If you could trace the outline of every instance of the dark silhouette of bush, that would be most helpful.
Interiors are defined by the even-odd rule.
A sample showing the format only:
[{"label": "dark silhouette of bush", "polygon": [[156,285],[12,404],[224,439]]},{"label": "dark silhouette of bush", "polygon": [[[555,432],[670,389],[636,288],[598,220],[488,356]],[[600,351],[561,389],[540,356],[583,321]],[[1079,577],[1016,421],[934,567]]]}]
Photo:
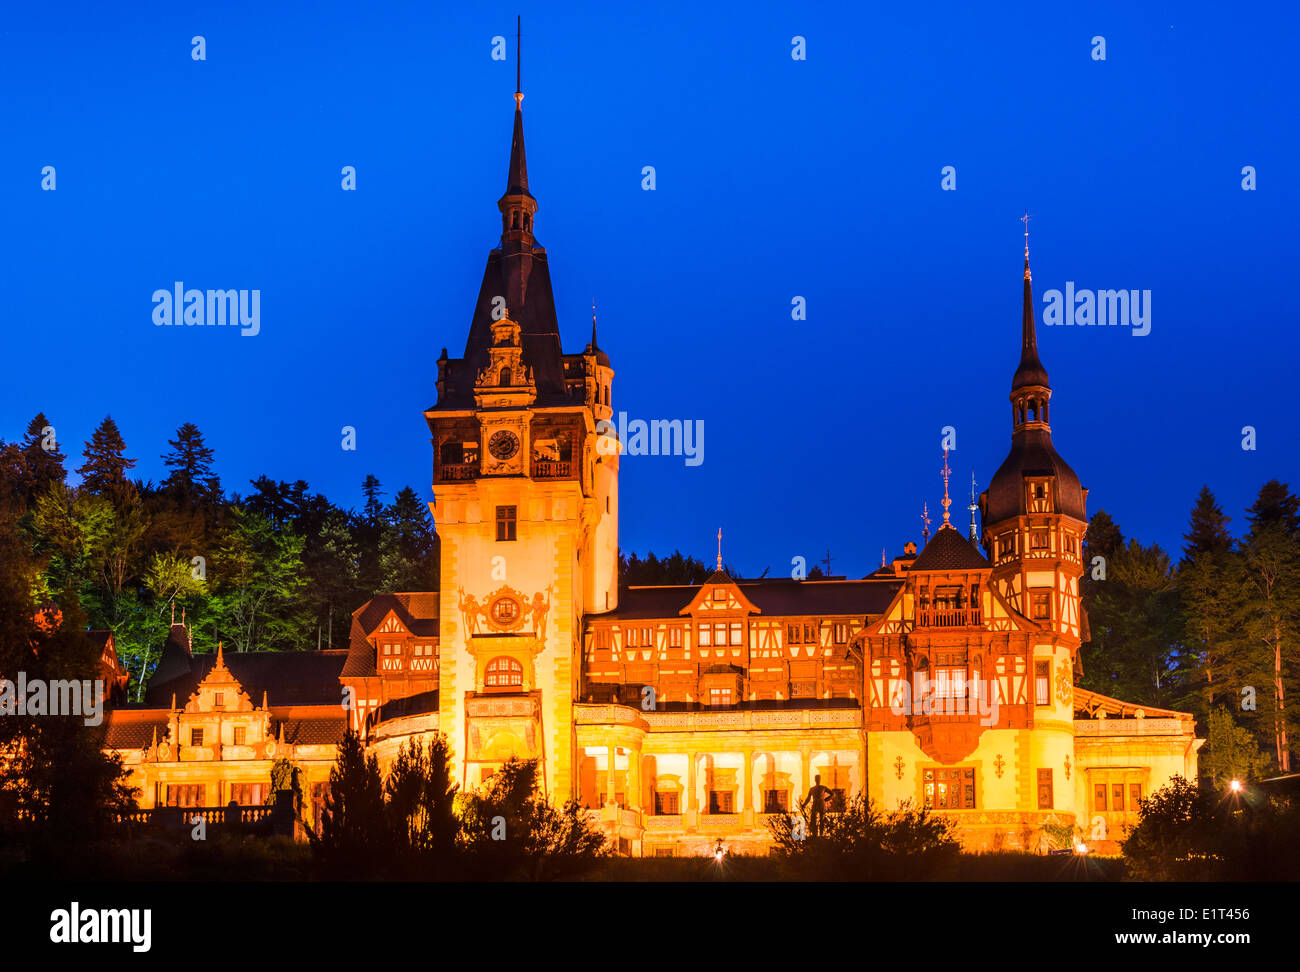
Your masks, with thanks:
[{"label": "dark silhouette of bush", "polygon": [[801,812],[769,818],[768,826],[774,840],[773,854],[784,864],[790,878],[812,880],[926,880],[952,877],[961,851],[952,821],[926,808],[917,809],[907,802],[890,813],[882,813],[861,793],[847,801],[843,812],[826,815],[816,835],[811,833],[808,818]]}]

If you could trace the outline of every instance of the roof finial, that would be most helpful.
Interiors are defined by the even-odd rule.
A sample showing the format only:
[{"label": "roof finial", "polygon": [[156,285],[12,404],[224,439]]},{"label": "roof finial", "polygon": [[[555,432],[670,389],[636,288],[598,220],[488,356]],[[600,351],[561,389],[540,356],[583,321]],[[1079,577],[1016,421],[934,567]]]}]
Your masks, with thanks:
[{"label": "roof finial", "polygon": [[929,528],[931,521],[928,514],[928,502],[924,502],[921,516],[923,525],[923,546],[928,543],[929,535]]},{"label": "roof finial", "polygon": [[1026,210],[1024,214],[1020,219],[1024,225],[1024,240],[1025,274],[1025,279],[1030,279],[1029,260],[1029,238],[1028,223],[1031,218],[1030,214]]},{"label": "roof finial", "polygon": [[971,491],[970,504],[967,506],[970,513],[970,531],[969,538],[972,543],[978,542],[978,533],[976,519],[976,514],[978,507],[976,492],[976,479],[972,469],[971,480]]},{"label": "roof finial", "polygon": [[881,569],[887,566],[887,560],[886,547],[882,545]]},{"label": "roof finial", "polygon": [[942,501],[943,509],[943,523],[946,527],[950,525],[950,513],[949,508],[951,504],[951,500],[949,496],[949,480],[951,471],[948,462],[948,449],[944,448],[944,464],[941,472],[944,483],[944,496]]},{"label": "roof finial", "polygon": [[720,572],[723,568],[723,564],[721,551],[722,539],[722,528],[719,527],[717,535],[717,552],[716,569]]},{"label": "roof finial", "polygon": [[517,15],[516,65],[517,73],[515,99],[520,107],[523,97],[521,82],[521,17]]},{"label": "roof finial", "polygon": [[593,295],[592,306],[592,332],[591,345],[594,350],[597,346],[597,332],[596,324],[597,320],[596,299]]}]

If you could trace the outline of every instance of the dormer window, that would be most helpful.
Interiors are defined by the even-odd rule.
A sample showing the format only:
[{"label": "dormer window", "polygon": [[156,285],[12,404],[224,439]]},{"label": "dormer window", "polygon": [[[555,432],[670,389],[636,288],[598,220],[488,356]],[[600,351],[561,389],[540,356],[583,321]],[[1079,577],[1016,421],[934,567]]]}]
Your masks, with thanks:
[{"label": "dormer window", "polygon": [[220,708],[224,707],[224,692],[216,692],[214,695],[214,707]]},{"label": "dormer window", "polygon": [[723,588],[714,588],[712,592],[712,598],[714,602],[726,601],[726,590]]}]

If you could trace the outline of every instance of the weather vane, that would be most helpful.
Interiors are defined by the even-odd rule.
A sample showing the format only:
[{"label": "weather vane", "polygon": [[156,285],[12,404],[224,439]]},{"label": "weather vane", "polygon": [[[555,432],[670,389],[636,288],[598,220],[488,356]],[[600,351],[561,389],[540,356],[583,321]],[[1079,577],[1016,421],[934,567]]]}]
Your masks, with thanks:
[{"label": "weather vane", "polygon": [[717,535],[717,551],[716,570],[721,571],[723,567],[722,554],[721,555],[722,533],[722,528],[719,527]]},{"label": "weather vane", "polygon": [[928,543],[929,535],[929,528],[931,521],[928,514],[928,502],[924,502],[921,516],[923,525],[923,544]]},{"label": "weather vane", "polygon": [[1024,214],[1020,219],[1024,225],[1024,233],[1025,247],[1024,252],[1026,259],[1028,259],[1029,253],[1029,238],[1028,223],[1031,218],[1030,214],[1026,210]]}]

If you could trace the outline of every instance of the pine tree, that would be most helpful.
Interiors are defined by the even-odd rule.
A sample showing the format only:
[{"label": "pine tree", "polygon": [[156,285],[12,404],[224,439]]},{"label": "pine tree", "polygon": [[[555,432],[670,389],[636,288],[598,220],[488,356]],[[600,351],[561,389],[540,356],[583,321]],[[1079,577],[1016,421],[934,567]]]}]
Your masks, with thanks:
[{"label": "pine tree", "polygon": [[170,491],[186,501],[207,500],[220,496],[220,482],[213,470],[214,451],[205,443],[201,432],[195,424],[187,422],[178,427],[175,439],[168,441],[173,450],[162,456],[163,464],[172,471],[162,484],[162,488]]},{"label": "pine tree", "polygon": [[33,505],[36,498],[46,492],[53,482],[65,482],[66,474],[64,464],[66,458],[58,446],[54,427],[43,413],[38,413],[31,421],[20,444],[24,465],[24,474],[28,506]]},{"label": "pine tree", "polygon": [[1224,697],[1241,643],[1234,619],[1241,597],[1241,561],[1233,549],[1233,540],[1227,528],[1230,518],[1223,513],[1208,486],[1203,486],[1192,510],[1177,579],[1181,608],[1186,621],[1186,648],[1181,663],[1188,690],[1187,702],[1201,715]]},{"label": "pine tree", "polygon": [[421,501],[413,489],[408,486],[399,492],[386,512],[387,527],[381,539],[384,581],[384,588],[389,591],[432,591],[438,588],[438,539],[434,531],[427,504]]},{"label": "pine tree", "polygon": [[388,862],[392,846],[385,809],[383,785],[376,757],[366,755],[358,735],[349,728],[340,743],[336,762],[330,773],[329,786],[316,837],[316,846],[322,857],[328,876],[354,880],[375,875],[375,868]]},{"label": "pine tree", "polygon": [[124,457],[125,443],[118,426],[110,416],[106,416],[96,428],[84,451],[85,464],[76,471],[83,477],[84,487],[95,494],[113,494],[130,486],[125,473],[136,465],[136,460]]},{"label": "pine tree", "polygon": [[1300,499],[1291,494],[1286,485],[1274,480],[1264,485],[1248,512],[1249,531],[1242,544],[1246,596],[1241,605],[1240,626],[1249,643],[1245,687],[1270,685],[1272,704],[1267,718],[1257,720],[1257,731],[1272,744],[1280,771],[1290,771],[1290,747],[1294,734],[1290,731],[1286,702],[1293,677],[1286,662],[1300,641]]}]

